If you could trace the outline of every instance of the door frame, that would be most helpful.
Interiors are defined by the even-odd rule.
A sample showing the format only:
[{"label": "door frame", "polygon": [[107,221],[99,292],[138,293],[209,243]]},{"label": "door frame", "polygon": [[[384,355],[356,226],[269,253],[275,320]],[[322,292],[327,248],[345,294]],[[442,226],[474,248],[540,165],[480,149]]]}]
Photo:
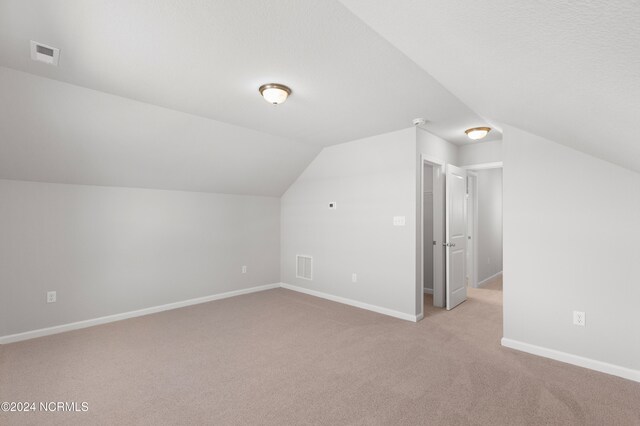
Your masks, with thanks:
[{"label": "door frame", "polygon": [[441,244],[444,240],[444,184],[446,163],[442,160],[420,153],[418,190],[419,190],[418,216],[419,254],[416,287],[416,294],[419,300],[419,307],[418,318],[424,318],[424,235],[423,231],[424,221],[424,165],[432,166],[434,175],[433,184],[433,237],[436,242],[433,252],[433,264],[434,306],[445,307],[444,248]]},{"label": "door frame", "polygon": [[[471,233],[467,230],[470,238],[472,242],[470,246],[471,248],[471,268],[468,273],[470,278],[469,286],[477,289],[478,279],[478,241],[477,237],[478,231],[478,190],[477,173],[467,169],[467,182],[468,186],[467,193],[473,192],[472,203],[467,205],[467,214],[471,216],[473,224]],[[469,249],[469,244],[466,248]]]},{"label": "door frame", "polygon": [[503,168],[503,163],[504,162],[501,161],[497,162],[480,163],[459,167],[466,170],[470,170],[474,171],[479,170],[494,169],[499,168]]}]

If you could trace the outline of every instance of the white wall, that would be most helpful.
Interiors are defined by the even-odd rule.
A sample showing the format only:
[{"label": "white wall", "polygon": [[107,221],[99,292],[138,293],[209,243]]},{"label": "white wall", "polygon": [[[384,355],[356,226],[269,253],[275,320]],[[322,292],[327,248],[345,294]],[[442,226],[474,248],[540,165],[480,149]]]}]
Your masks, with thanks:
[{"label": "white wall", "polygon": [[[279,282],[279,253],[280,201],[274,197],[242,196],[189,192],[40,183],[0,180],[0,336],[48,327],[266,284]],[[45,304],[48,290],[57,290],[58,303]],[[248,274],[240,274],[242,265],[248,265]]]},{"label": "white wall", "polygon": [[459,147],[437,136],[432,134],[425,130],[417,128],[416,133],[417,149],[418,155],[422,154],[454,165],[459,165],[458,157]]},{"label": "white wall", "polygon": [[[544,349],[543,354],[555,356],[549,349],[634,370],[636,380],[640,380],[640,318],[638,311],[640,292],[640,174],[628,170],[512,127],[504,128],[504,337],[510,341],[520,342]],[[586,327],[572,325],[572,310],[586,311]],[[603,365],[573,357],[571,361],[603,369]],[[625,372],[630,372],[616,367],[614,373]]]},{"label": "white wall", "polygon": [[477,170],[478,224],[477,232],[478,244],[478,281],[480,282],[502,271],[503,266],[502,197],[502,169]]},{"label": "white wall", "polygon": [[[282,230],[282,281],[287,284],[384,308],[409,316],[415,316],[416,230],[416,165],[415,128],[399,131],[325,148],[281,198]],[[295,278],[295,254],[309,254],[314,258],[313,281]],[[393,216],[405,216],[406,226],[393,226]],[[337,210],[327,209],[330,201],[337,202]],[[352,273],[358,273],[358,283],[352,283]]]},{"label": "white wall", "polygon": [[458,147],[458,165],[462,167],[471,165],[501,162],[503,158],[502,155],[502,140],[495,140],[497,141],[479,142]]},{"label": "white wall", "polygon": [[[444,163],[457,163],[457,147],[421,129],[410,128],[399,131],[325,148],[282,197],[282,282],[307,289],[387,309],[405,316],[414,316],[420,312],[423,294],[420,241],[422,237],[421,168],[420,154]],[[314,280],[309,281],[295,277],[295,254],[307,254],[314,257]],[[406,216],[405,227],[393,227],[393,216]],[[440,184],[436,191],[436,197],[444,197],[444,181],[440,179]],[[434,219],[444,225],[444,212],[436,212]],[[337,202],[338,210],[329,210],[326,205],[331,201]],[[358,283],[351,283],[351,273],[358,273]],[[442,235],[437,235],[437,247],[441,247]]]}]

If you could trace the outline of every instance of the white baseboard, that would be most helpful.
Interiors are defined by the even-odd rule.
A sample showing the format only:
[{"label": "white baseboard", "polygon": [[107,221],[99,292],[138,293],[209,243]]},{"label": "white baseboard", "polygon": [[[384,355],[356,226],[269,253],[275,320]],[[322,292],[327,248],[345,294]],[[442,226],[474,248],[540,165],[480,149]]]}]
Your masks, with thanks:
[{"label": "white baseboard", "polygon": [[369,304],[346,298],[308,289],[301,287],[284,283],[280,283],[280,287],[287,289],[314,296],[340,303],[383,314],[409,321],[416,322],[422,319],[421,315],[412,315],[390,309]]},{"label": "white baseboard", "polygon": [[501,342],[502,346],[559,361],[589,369],[624,378],[633,381],[640,382],[640,370],[635,370],[620,366],[555,350],[526,343],[506,338],[502,338]]},{"label": "white baseboard", "polygon": [[6,344],[30,339],[89,327],[160,312],[227,298],[281,287],[279,283],[275,283],[238,290],[212,295],[142,309],[128,312],[122,313],[81,321],[45,328],[4,336],[0,336],[0,344]]},{"label": "white baseboard", "polygon": [[482,287],[487,284],[491,281],[500,276],[503,274],[503,271],[501,271],[497,273],[479,282],[478,281],[477,288],[478,288]]},{"label": "white baseboard", "polygon": [[422,319],[423,315],[412,315],[389,309],[337,296],[283,283],[270,284],[201,297],[133,311],[116,314],[45,328],[4,336],[0,336],[0,344],[6,344],[65,332],[137,317],[212,301],[281,287],[318,297],[402,319],[409,321],[416,322]]},{"label": "white baseboard", "polygon": [[426,294],[433,294],[434,292],[434,290],[433,289],[423,288],[423,293]]},{"label": "white baseboard", "polygon": [[[338,296],[284,283],[275,283],[201,297],[173,303],[117,314],[20,333],[0,337],[0,344],[6,344],[89,327],[174,309],[232,297],[281,287],[287,289],[383,314],[409,321],[416,322],[422,319],[423,315],[412,315]],[[501,342],[502,346],[540,356],[624,378],[629,380],[640,382],[640,371],[555,350],[518,341],[506,338],[502,338]],[[501,272],[483,281],[487,281],[498,276]]]}]

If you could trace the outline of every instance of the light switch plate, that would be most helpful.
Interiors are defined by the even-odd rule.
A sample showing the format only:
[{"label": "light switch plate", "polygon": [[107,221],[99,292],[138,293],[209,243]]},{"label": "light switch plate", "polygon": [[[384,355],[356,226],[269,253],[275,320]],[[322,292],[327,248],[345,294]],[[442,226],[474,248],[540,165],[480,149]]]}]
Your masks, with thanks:
[{"label": "light switch plate", "polygon": [[394,216],[393,219],[393,225],[396,226],[405,226],[405,216]]}]

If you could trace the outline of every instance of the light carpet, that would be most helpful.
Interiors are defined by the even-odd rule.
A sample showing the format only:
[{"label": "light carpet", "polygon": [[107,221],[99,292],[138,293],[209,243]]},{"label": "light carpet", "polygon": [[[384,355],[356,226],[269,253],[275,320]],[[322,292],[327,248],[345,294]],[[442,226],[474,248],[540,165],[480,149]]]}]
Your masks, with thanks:
[{"label": "light carpet", "polygon": [[185,425],[189,424],[242,425],[368,424],[405,425],[640,425],[640,384],[634,382],[500,347],[502,329],[501,284],[498,280],[485,289],[470,289],[470,299],[450,312],[429,307],[422,322],[412,323],[283,289],[265,291],[0,347],[0,401],[87,401],[88,412],[0,413],[0,424],[114,424]]}]

